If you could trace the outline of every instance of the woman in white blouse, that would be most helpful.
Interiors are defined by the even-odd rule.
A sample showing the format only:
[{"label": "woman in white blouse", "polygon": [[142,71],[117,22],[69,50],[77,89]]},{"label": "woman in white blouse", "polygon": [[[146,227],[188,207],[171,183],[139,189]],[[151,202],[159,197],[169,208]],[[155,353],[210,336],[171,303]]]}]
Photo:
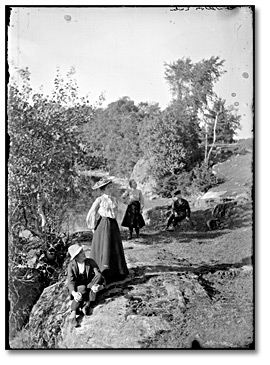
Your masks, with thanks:
[{"label": "woman in white blouse", "polygon": [[128,205],[126,212],[121,225],[129,228],[130,236],[129,234],[129,239],[132,239],[133,227],[135,230],[137,238],[139,237],[139,231],[145,224],[144,220],[141,214],[144,206],[144,199],[141,190],[137,189],[137,182],[132,178],[129,182],[130,189],[129,189],[123,194],[121,198],[122,198],[124,202],[126,201]]},{"label": "woman in white blouse", "polygon": [[92,187],[93,190],[99,189],[101,194],[94,202],[87,215],[87,227],[93,231],[93,237],[90,258],[95,260],[105,278],[107,283],[114,281],[121,280],[128,275],[128,270],[124,254],[121,236],[118,224],[116,219],[118,211],[118,202],[116,198],[112,196],[112,189],[113,185],[111,180],[103,178]]}]

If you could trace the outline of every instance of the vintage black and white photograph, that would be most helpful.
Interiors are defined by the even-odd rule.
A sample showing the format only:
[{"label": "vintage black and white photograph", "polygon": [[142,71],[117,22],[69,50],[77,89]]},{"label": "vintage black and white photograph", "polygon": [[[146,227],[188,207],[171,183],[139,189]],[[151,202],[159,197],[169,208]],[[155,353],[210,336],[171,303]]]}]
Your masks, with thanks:
[{"label": "vintage black and white photograph", "polygon": [[7,88],[7,233],[6,350],[255,350],[254,174],[255,86],[254,64],[255,50],[255,6],[170,6],[166,5],[128,6],[6,6]]}]

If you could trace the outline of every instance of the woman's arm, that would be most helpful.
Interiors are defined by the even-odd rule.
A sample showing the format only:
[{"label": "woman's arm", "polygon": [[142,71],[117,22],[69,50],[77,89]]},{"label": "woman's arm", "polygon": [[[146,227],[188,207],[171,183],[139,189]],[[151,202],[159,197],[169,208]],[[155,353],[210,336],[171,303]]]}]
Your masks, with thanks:
[{"label": "woman's arm", "polygon": [[94,202],[91,207],[87,215],[86,220],[87,227],[92,230],[94,230],[95,226],[95,220],[97,212],[100,206],[100,203],[101,199],[99,196]]},{"label": "woman's arm", "polygon": [[144,199],[141,189],[139,195],[140,207],[142,211],[144,207]]},{"label": "woman's arm", "polygon": [[121,195],[120,200],[121,201],[125,204],[127,204],[127,199],[126,198],[128,197],[129,193],[128,189],[127,191],[126,191]]}]

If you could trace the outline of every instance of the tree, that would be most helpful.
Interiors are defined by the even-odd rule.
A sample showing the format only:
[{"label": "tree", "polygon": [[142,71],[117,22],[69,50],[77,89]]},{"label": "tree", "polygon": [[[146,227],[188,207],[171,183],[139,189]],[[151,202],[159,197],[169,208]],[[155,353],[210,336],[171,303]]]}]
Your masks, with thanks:
[{"label": "tree", "polygon": [[118,101],[110,103],[106,108],[98,110],[93,120],[89,123],[85,129],[85,137],[89,145],[93,147],[94,145],[94,150],[90,152],[102,162],[101,166],[107,169],[110,173],[119,175],[120,176],[129,176],[134,166],[142,154],[139,143],[139,134],[138,130],[140,122],[143,117],[139,109],[129,97],[122,97]]},{"label": "tree", "polygon": [[170,185],[170,189],[174,189],[177,185],[178,175],[186,171],[190,171],[195,165],[200,154],[198,128],[197,130],[196,118],[191,111],[186,108],[185,104],[180,104],[175,101],[167,108],[162,112],[156,111],[155,115],[151,115],[143,121],[142,128],[140,132],[141,136],[142,145],[152,159],[151,173],[156,179],[161,192],[166,185]]},{"label": "tree", "polygon": [[65,212],[74,194],[79,193],[76,163],[84,159],[80,129],[83,124],[88,122],[93,116],[94,110],[89,105],[85,99],[79,99],[77,95],[77,86],[73,78],[74,68],[67,75],[66,83],[58,70],[54,83],[54,91],[51,97],[46,97],[42,94],[34,92],[30,87],[30,73],[27,68],[19,71],[21,86],[12,78],[9,85],[8,106],[7,110],[8,116],[8,132],[10,140],[10,145],[8,165],[8,181],[9,225],[11,236],[15,225],[21,225],[46,242],[52,234],[58,234],[61,230]]},{"label": "tree", "polygon": [[[214,91],[214,85],[225,72],[223,69],[224,60],[220,60],[219,57],[212,57],[207,60],[204,59],[197,63],[193,64],[189,58],[179,60],[171,64],[165,64],[166,69],[165,74],[165,78],[168,82],[175,102],[185,104],[187,109],[197,115],[198,124],[204,131],[201,135],[205,145],[205,163],[207,164],[215,142],[217,138],[221,139],[220,133],[226,130],[225,123],[231,126],[226,129],[235,132],[235,130],[231,125],[238,125],[233,123],[231,118],[225,118],[224,107]],[[223,125],[223,129],[219,128],[221,109],[223,117],[222,121]],[[208,152],[210,129],[211,131],[212,144]]]}]

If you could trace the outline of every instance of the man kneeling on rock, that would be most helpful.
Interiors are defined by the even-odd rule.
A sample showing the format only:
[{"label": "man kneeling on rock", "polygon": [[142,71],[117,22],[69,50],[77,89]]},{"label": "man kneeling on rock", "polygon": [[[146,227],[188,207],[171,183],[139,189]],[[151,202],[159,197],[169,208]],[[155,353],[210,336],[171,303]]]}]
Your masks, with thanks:
[{"label": "man kneeling on rock", "polygon": [[90,310],[96,299],[96,293],[104,288],[105,280],[101,273],[97,264],[94,260],[86,257],[83,247],[77,244],[74,244],[67,249],[71,257],[71,260],[68,266],[68,286],[72,302],[71,307],[71,316],[70,318],[72,325],[77,326],[76,317],[77,312],[80,308],[86,316]]},{"label": "man kneeling on rock", "polygon": [[173,228],[169,230],[171,230],[174,230],[178,223],[185,219],[188,221],[190,220],[190,207],[188,201],[183,198],[182,199],[182,195],[181,190],[178,190],[174,192],[174,199],[172,205],[172,211],[170,216],[167,222],[167,224],[164,230],[168,230],[171,224],[173,224]]}]

